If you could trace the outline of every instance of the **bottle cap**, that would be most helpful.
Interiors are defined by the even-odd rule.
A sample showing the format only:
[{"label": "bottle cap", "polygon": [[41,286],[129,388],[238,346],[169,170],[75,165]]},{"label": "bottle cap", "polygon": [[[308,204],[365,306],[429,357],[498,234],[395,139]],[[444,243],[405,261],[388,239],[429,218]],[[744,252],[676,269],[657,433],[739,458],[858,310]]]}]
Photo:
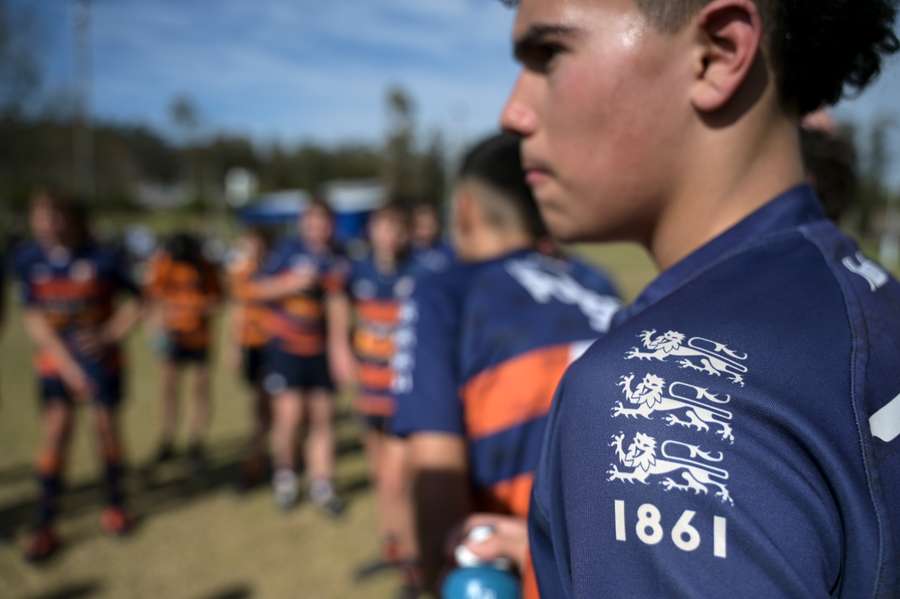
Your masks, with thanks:
[{"label": "bottle cap", "polygon": [[[512,570],[512,562],[507,558],[500,558],[490,561],[484,561],[468,548],[464,542],[456,547],[454,556],[458,565],[465,568],[486,565],[502,570]],[[490,538],[495,532],[494,527],[485,525],[473,528],[466,537],[466,542],[479,543],[483,542]]]}]

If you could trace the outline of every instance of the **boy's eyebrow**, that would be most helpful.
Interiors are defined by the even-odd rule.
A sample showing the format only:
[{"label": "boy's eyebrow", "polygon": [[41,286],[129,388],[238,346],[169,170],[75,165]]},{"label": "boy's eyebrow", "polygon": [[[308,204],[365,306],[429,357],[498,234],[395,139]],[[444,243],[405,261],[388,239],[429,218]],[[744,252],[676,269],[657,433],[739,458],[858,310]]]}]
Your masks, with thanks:
[{"label": "boy's eyebrow", "polygon": [[579,32],[578,28],[572,26],[556,24],[545,24],[537,23],[530,26],[524,33],[514,40],[513,53],[516,59],[520,61],[534,48],[546,42],[547,38],[571,37]]}]

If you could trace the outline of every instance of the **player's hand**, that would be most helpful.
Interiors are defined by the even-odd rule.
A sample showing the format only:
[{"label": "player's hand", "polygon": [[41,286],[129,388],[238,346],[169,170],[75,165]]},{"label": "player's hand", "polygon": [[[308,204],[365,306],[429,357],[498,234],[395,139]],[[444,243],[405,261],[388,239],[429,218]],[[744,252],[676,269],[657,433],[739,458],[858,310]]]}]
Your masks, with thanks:
[{"label": "player's hand", "polygon": [[[507,558],[512,560],[521,572],[525,568],[528,552],[528,542],[527,521],[523,518],[493,514],[475,514],[468,517],[463,524],[450,539],[452,549],[462,543],[471,551],[484,561],[493,561],[499,558]],[[494,533],[484,541],[476,542],[467,539],[469,533],[473,528],[487,526],[494,529]]]},{"label": "player's hand", "polygon": [[294,269],[280,276],[279,281],[285,293],[296,293],[311,288],[315,283],[318,276],[316,268],[311,265],[306,265]]},{"label": "player's hand", "polygon": [[76,332],[73,338],[75,347],[79,353],[92,359],[99,359],[103,354],[110,342],[107,336],[103,334],[103,331],[97,330],[84,330]]},{"label": "player's hand", "polygon": [[357,374],[358,366],[355,358],[350,348],[333,351],[330,355],[330,365],[333,377],[340,386],[347,387],[354,385],[357,380]]},{"label": "player's hand", "polygon": [[82,402],[87,401],[92,394],[93,390],[93,386],[89,378],[83,369],[75,361],[71,361],[62,365],[59,372],[61,378],[64,384],[77,400]]}]

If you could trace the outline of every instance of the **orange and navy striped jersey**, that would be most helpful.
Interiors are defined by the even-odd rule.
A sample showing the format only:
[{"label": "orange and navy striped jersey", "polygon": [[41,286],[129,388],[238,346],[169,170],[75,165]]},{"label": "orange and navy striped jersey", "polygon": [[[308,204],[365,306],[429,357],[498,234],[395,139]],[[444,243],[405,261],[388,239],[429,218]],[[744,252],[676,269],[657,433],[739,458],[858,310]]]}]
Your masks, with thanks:
[{"label": "orange and navy striped jersey", "polygon": [[229,278],[231,295],[237,304],[234,309],[241,311],[242,316],[238,342],[244,348],[257,348],[265,345],[268,339],[268,332],[266,326],[266,321],[268,310],[265,304],[248,298],[247,290],[252,284],[254,278],[260,270],[260,266],[252,260],[244,256],[237,256],[229,267]]},{"label": "orange and navy striped jersey", "polygon": [[315,269],[318,279],[313,287],[281,300],[267,302],[266,328],[271,344],[288,353],[299,356],[310,357],[324,354],[326,349],[326,333],[325,300],[329,294],[342,292],[347,272],[347,266],[344,260],[332,253],[314,253],[307,250],[300,238],[291,238],[282,242],[267,258],[262,268],[261,277],[275,277],[297,270]]},{"label": "orange and navy striped jersey", "polygon": [[355,403],[356,409],[363,414],[381,416],[390,416],[394,414],[393,383],[393,360],[395,353],[395,335],[400,322],[401,308],[413,290],[416,264],[412,258],[401,261],[394,272],[387,273],[380,270],[370,255],[351,264],[346,286],[347,292],[352,301],[356,318],[353,336],[353,345],[359,364],[359,391]]},{"label": "orange and navy striped jersey", "polygon": [[428,431],[462,436],[468,440],[470,473],[480,510],[526,516],[532,482],[553,393],[567,366],[595,339],[605,332],[620,304],[612,284],[600,273],[575,260],[552,258],[528,249],[485,262],[456,265],[445,273],[418,280],[413,296],[404,310],[404,327],[398,337],[395,432],[402,436]]},{"label": "orange and navy striped jersey", "polygon": [[175,260],[166,251],[160,251],[150,261],[147,268],[145,288],[147,296],[161,305],[165,331],[181,346],[192,349],[203,349],[209,346],[210,339],[210,318],[212,310],[220,300],[222,293],[218,274],[213,266],[204,260],[193,262]]},{"label": "orange and navy striped jersey", "polygon": [[[27,243],[15,253],[15,270],[21,285],[22,302],[29,308],[39,310],[76,360],[88,367],[97,360],[93,357],[81,356],[73,340],[77,334],[86,331],[96,332],[107,323],[114,313],[116,296],[123,292],[139,296],[139,290],[133,281],[125,256],[120,252],[96,243],[88,243],[77,249],[54,248],[49,250],[36,243]],[[38,351],[34,359],[41,375],[51,376],[58,370],[51,354]],[[101,359],[106,366],[118,367],[118,348],[109,348]]]}]

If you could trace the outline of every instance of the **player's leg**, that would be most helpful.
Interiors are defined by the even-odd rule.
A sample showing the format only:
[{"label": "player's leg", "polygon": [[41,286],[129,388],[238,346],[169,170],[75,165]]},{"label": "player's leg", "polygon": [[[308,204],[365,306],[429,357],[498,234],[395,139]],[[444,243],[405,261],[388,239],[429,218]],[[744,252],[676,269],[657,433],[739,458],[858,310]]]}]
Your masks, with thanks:
[{"label": "player's leg", "polygon": [[188,456],[194,469],[202,469],[205,465],[206,454],[205,449],[205,440],[211,420],[212,407],[211,402],[210,382],[211,376],[208,360],[205,355],[195,362],[193,370],[193,411],[190,426]]},{"label": "player's leg", "polygon": [[332,390],[320,387],[316,387],[305,392],[304,396],[309,412],[309,423],[306,444],[306,455],[309,472],[309,495],[312,502],[334,518],[343,512],[344,505],[342,500],[338,497],[333,483],[335,467],[334,402]]},{"label": "player's leg", "polygon": [[296,501],[299,487],[296,474],[295,455],[295,447],[297,434],[302,421],[303,413],[302,397],[299,391],[292,389],[286,389],[274,395],[272,400],[273,416],[271,431],[271,448],[274,465],[273,484],[276,502],[284,509],[292,507]]},{"label": "player's leg", "polygon": [[59,546],[59,542],[54,526],[59,507],[59,499],[62,492],[64,468],[73,424],[73,409],[61,381],[56,381],[54,386],[42,380],[42,403],[40,437],[36,465],[36,476],[39,483],[40,492],[37,517],[34,530],[25,547],[25,558],[30,561],[40,561],[53,555]]},{"label": "player's leg", "polygon": [[161,426],[158,447],[154,461],[157,465],[170,460],[175,456],[175,444],[179,415],[179,391],[181,379],[182,365],[172,357],[169,357],[162,362],[161,379]]},{"label": "player's leg", "polygon": [[385,517],[387,509],[383,483],[383,463],[384,435],[377,422],[378,417],[363,415],[365,430],[363,437],[363,443],[370,477],[375,493],[376,508],[377,516],[378,538],[381,539],[384,559],[389,561],[393,560],[392,550],[393,540],[389,538],[392,534]]},{"label": "player's leg", "polygon": [[247,456],[241,466],[241,477],[239,485],[240,489],[249,489],[263,480],[266,468],[266,445],[270,430],[272,418],[271,409],[271,399],[264,387],[262,380],[263,354],[261,348],[244,348],[242,352],[241,365],[243,378],[251,392],[251,413],[252,427],[247,450]]},{"label": "player's leg", "polygon": [[132,521],[125,510],[124,475],[124,453],[120,430],[117,405],[98,402],[94,409],[94,413],[98,451],[102,461],[106,491],[106,507],[102,513],[101,523],[105,531],[111,534],[120,535],[127,533],[131,529]]},{"label": "player's leg", "polygon": [[415,561],[417,554],[414,530],[414,522],[411,493],[411,475],[408,457],[408,446],[405,440],[386,434],[383,441],[380,477],[384,497],[386,525],[396,544],[395,548],[398,560],[406,562]]}]

